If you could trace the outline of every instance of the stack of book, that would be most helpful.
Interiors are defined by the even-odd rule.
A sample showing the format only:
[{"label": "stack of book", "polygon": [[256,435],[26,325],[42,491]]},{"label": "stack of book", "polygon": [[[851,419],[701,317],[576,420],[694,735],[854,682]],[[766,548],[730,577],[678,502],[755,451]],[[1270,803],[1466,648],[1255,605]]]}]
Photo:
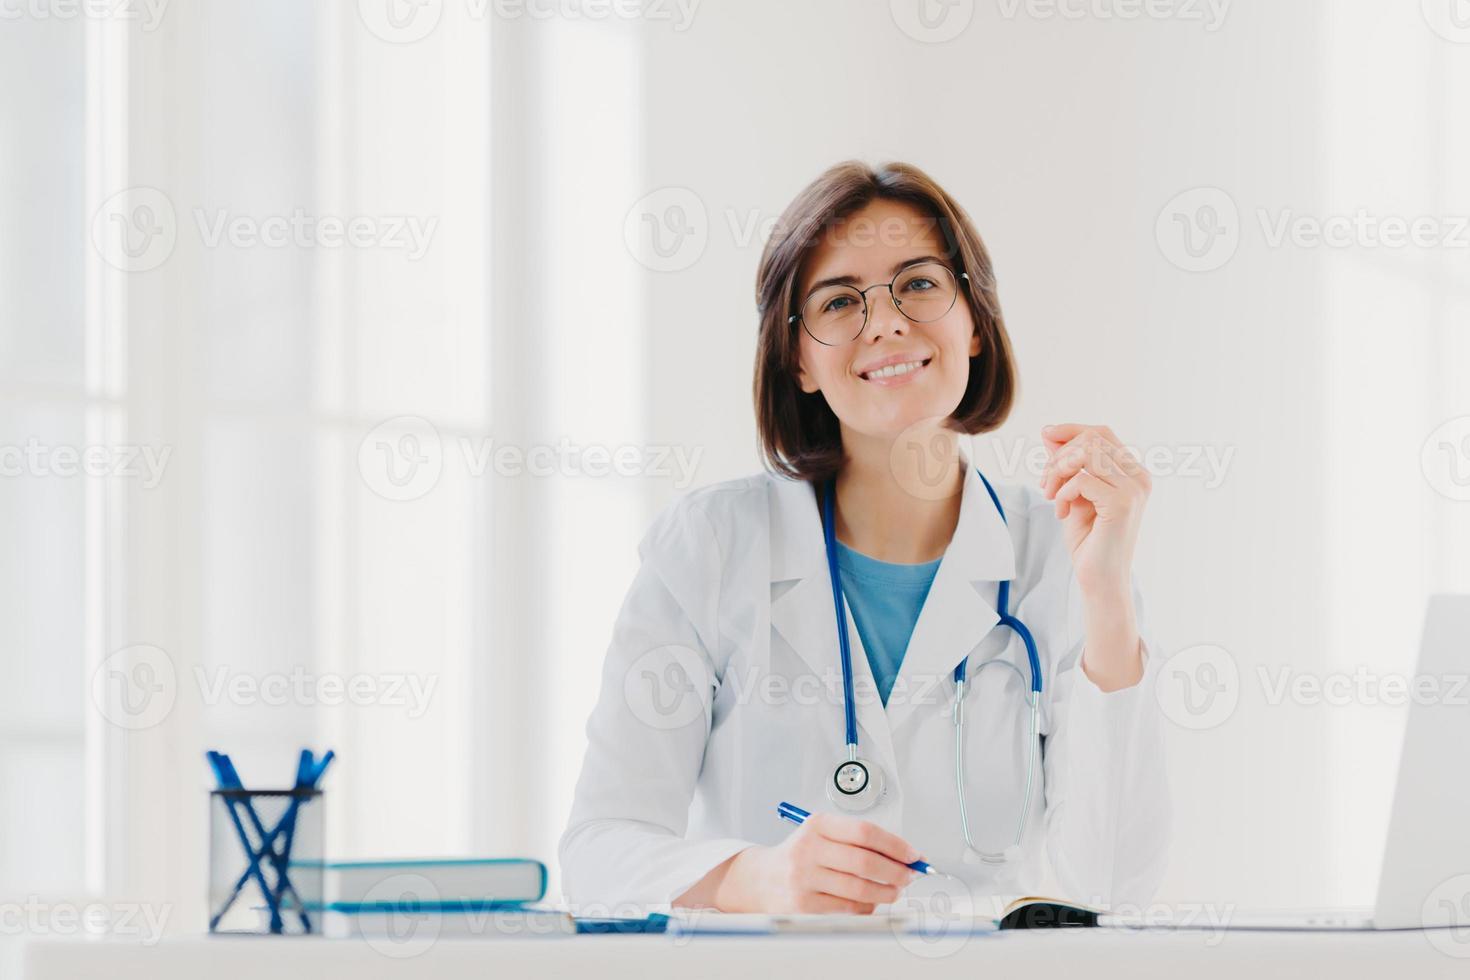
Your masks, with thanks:
[{"label": "stack of book", "polygon": [[547,873],[544,863],[531,859],[442,859],[323,862],[326,901],[321,903],[327,935],[389,938],[396,942],[433,939],[442,936],[510,937],[575,934],[575,921],[564,911],[537,906],[546,893]]}]

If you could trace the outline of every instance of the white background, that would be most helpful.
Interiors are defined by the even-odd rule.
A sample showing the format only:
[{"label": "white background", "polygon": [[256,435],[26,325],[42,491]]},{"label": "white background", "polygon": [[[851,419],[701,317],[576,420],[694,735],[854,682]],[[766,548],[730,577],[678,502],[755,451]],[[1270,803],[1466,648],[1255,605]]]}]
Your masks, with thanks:
[{"label": "white background", "polygon": [[[1466,427],[1424,445],[1441,425],[1469,415],[1470,234],[1454,218],[1470,214],[1470,140],[1463,126],[1470,47],[1446,4],[1289,3],[1159,4],[1135,18],[1128,3],[929,2],[927,29],[910,1],[710,0],[629,18],[537,3],[483,6],[455,0],[389,8],[386,4],[174,2],[159,17],[79,16],[64,3],[7,6],[0,41],[0,334],[0,446],[145,447],[170,453],[164,478],[68,476],[30,466],[0,480],[0,902],[148,901],[168,908],[170,929],[203,928],[208,747],[230,750],[250,784],[285,782],[304,743],[340,754],[328,782],[330,849],[339,856],[531,854],[551,861],[570,800],[603,650],[647,521],[687,484],[669,467],[635,477],[476,473],[465,447],[625,446],[697,460],[691,486],[757,470],[750,388],[756,324],[753,279],[764,231],[802,186],[838,159],[905,160],[925,168],[967,208],[992,251],[1023,385],[1010,422],[974,448],[1000,480],[1035,479],[1012,461],[1049,421],[1104,422],[1169,467],[1209,452],[1227,465],[1158,475],[1138,567],[1161,642],[1185,664],[1165,685],[1225,678],[1212,716],[1170,704],[1176,835],[1162,899],[1282,905],[1371,902],[1401,711],[1378,704],[1271,703],[1278,673],[1409,673],[1427,593],[1470,589]],[[312,218],[433,221],[427,248],[211,242],[207,228],[223,214],[250,227],[297,210]],[[211,696],[205,679],[278,677],[299,667],[311,676],[434,684],[422,714],[391,698],[348,706]],[[1319,222],[1361,211],[1375,220],[1433,218],[1451,241],[1437,247],[1272,243],[1281,216]],[[109,197],[153,187],[171,207],[174,243],[156,264],[108,254]],[[143,644],[165,652],[168,704],[143,720],[98,709],[91,681],[134,680]],[[425,419],[437,482],[398,501],[376,452],[401,446],[399,416]],[[1174,212],[1199,232],[1198,187],[1227,202],[1220,248],[1192,272]]]}]

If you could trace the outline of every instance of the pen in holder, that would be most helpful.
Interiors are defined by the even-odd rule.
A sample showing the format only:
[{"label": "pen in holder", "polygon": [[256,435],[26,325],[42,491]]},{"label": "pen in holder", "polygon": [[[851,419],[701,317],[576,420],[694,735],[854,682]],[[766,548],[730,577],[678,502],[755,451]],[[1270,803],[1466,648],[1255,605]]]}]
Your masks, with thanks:
[{"label": "pen in holder", "polygon": [[293,789],[253,790],[244,788],[227,755],[215,752],[207,753],[219,784],[210,797],[210,867],[209,886],[210,932],[293,934],[319,934],[323,884],[324,803],[316,784],[332,757],[330,752],[318,764],[308,751],[303,751]]}]

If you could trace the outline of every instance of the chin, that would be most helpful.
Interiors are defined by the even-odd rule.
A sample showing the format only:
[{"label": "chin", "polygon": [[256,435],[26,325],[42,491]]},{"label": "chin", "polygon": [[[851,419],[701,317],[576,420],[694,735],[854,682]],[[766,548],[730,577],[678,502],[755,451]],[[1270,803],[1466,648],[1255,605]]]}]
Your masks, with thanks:
[{"label": "chin", "polygon": [[894,441],[903,436],[944,429],[946,421],[953,413],[958,404],[957,399],[955,404],[947,407],[940,405],[919,406],[912,410],[871,419],[871,425],[864,430],[868,435]]}]

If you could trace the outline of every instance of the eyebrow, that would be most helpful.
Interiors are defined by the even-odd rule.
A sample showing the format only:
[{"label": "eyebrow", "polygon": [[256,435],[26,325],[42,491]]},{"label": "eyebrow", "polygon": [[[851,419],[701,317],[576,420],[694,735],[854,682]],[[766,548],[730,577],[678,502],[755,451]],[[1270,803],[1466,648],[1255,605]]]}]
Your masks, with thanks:
[{"label": "eyebrow", "polygon": [[[837,285],[850,286],[857,286],[859,281],[857,277],[849,274],[840,276],[832,277],[813,283],[806,292],[808,295],[824,287]],[[896,264],[891,271],[891,276],[895,277],[906,268],[919,264],[932,263],[944,264],[943,260],[936,256],[926,255],[902,261]]]}]

